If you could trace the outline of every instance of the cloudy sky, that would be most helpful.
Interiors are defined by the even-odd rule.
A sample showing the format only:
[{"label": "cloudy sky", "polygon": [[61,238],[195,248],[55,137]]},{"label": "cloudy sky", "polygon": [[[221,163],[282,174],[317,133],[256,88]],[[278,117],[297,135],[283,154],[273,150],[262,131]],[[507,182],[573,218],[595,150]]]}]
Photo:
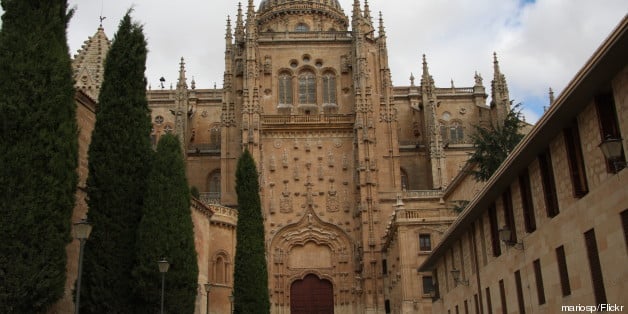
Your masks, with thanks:
[{"label": "cloudy sky", "polygon": [[[393,82],[396,86],[409,85],[409,77],[412,72],[419,77],[421,70],[421,55],[426,53],[430,71],[439,87],[450,87],[452,79],[456,87],[472,86],[475,70],[483,76],[488,88],[492,76],[492,53],[497,52],[501,67],[508,80],[512,100],[524,103],[524,112],[529,122],[536,122],[548,100],[548,88],[552,87],[558,95],[579,69],[628,11],[628,2],[623,0],[370,0],[369,4],[374,17],[381,10],[387,32]],[[134,18],[144,25],[149,47],[147,78],[153,87],[158,85],[160,77],[165,77],[169,83],[177,79],[179,57],[185,57],[188,77],[194,77],[198,88],[222,87],[225,20],[228,15],[235,16],[238,0],[209,1],[205,0],[68,0],[77,9],[68,31],[70,50],[73,55],[85,40],[95,32],[99,24],[99,16],[106,16],[102,26],[111,39],[119,21],[128,8],[134,7]],[[339,0],[346,14],[350,16],[353,0]],[[254,0],[256,7],[262,0]]]}]

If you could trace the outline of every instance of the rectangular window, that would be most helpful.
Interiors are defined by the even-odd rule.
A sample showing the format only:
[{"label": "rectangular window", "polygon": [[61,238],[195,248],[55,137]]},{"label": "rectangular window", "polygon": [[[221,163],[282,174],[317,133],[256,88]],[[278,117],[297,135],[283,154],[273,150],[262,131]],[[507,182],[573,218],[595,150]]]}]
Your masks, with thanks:
[{"label": "rectangular window", "polygon": [[574,198],[580,198],[588,193],[588,185],[586,176],[586,172],[579,133],[579,130],[577,120],[574,120],[571,125],[563,130],[564,137],[572,182]]},{"label": "rectangular window", "polygon": [[482,216],[479,220],[480,241],[480,242],[482,253],[483,263],[481,264],[485,267],[487,263],[487,259],[486,240],[484,226],[484,219]]},{"label": "rectangular window", "polygon": [[478,294],[474,294],[474,302],[475,310],[475,314],[480,314],[479,301]]},{"label": "rectangular window", "polygon": [[525,312],[525,303],[523,293],[522,283],[521,278],[520,271],[518,270],[514,273],[515,276],[515,280],[517,293],[517,297],[519,309],[519,313],[524,314]]},{"label": "rectangular window", "polygon": [[[621,138],[616,109],[612,90],[605,93],[595,96],[595,102],[601,137],[600,142],[608,138]],[[607,170],[608,173],[615,173],[615,169],[612,160],[606,160]],[[626,159],[622,150],[622,156],[621,161]]]},{"label": "rectangular window", "polygon": [[388,272],[387,269],[387,261],[388,260],[384,259],[382,261],[382,272],[384,276],[386,276]]},{"label": "rectangular window", "polygon": [[544,286],[543,281],[541,267],[539,258],[533,262],[534,271],[537,289],[537,292],[539,305],[545,304],[546,302],[544,290]]},{"label": "rectangular window", "polygon": [[439,285],[438,275],[437,270],[434,270],[432,274],[432,281],[434,293],[434,299],[438,299],[440,298]]},{"label": "rectangular window", "polygon": [[555,249],[556,255],[559,275],[560,279],[562,294],[563,296],[567,296],[571,294],[571,291],[569,278],[564,248],[565,247],[561,246]]},{"label": "rectangular window", "polygon": [[559,212],[558,201],[557,196],[554,176],[553,171],[552,161],[549,149],[537,157],[539,160],[542,183],[545,198],[545,202],[547,214],[548,217],[555,217]]},{"label": "rectangular window", "polygon": [[390,304],[390,300],[385,300],[385,313],[391,313]]},{"label": "rectangular window", "polygon": [[487,308],[488,314],[492,314],[492,304],[491,299],[490,288],[488,287],[486,287],[486,296]]},{"label": "rectangular window", "polygon": [[506,296],[505,287],[503,279],[499,281],[500,296],[501,300],[502,310],[503,313],[508,313]]},{"label": "rectangular window", "polygon": [[459,314],[459,308],[457,304],[455,307],[455,313],[458,314]]},{"label": "rectangular window", "polygon": [[500,244],[497,218],[497,214],[495,204],[492,204],[489,210],[489,217],[491,238],[493,254],[496,257],[501,255],[501,249]]},{"label": "rectangular window", "polygon": [[517,243],[517,234],[515,220],[514,216],[512,198],[510,188],[507,188],[505,192],[502,195],[503,204],[504,210],[505,222],[511,232],[510,239],[510,243]]},{"label": "rectangular window", "polygon": [[431,276],[423,276],[422,278],[423,294],[430,294],[433,290],[434,292],[434,287],[433,280]]},{"label": "rectangular window", "polygon": [[420,234],[419,237],[420,251],[431,251],[431,235],[429,234]]},{"label": "rectangular window", "polygon": [[625,243],[628,248],[628,209],[625,210],[621,212],[621,217],[624,234],[625,239]]},{"label": "rectangular window", "polygon": [[466,300],[464,300],[464,312],[465,314],[469,314],[468,301]]},{"label": "rectangular window", "polygon": [[585,239],[585,243],[588,257],[594,292],[596,304],[603,304],[607,303],[607,300],[605,290],[598,249],[594,229],[592,229],[584,233]]},{"label": "rectangular window", "polygon": [[536,222],[533,201],[532,196],[532,192],[529,173],[527,167],[519,177],[519,183],[522,203],[523,215],[526,232],[531,233],[536,230]]}]

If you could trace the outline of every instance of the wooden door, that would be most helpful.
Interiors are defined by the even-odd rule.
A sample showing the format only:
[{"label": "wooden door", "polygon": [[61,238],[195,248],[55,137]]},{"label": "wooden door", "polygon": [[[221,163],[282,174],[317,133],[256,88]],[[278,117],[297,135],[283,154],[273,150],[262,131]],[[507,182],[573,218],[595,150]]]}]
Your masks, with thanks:
[{"label": "wooden door", "polygon": [[296,281],[292,284],[290,297],[291,303],[291,314],[334,314],[333,285],[327,280],[323,280],[312,274],[306,276],[303,280]]}]

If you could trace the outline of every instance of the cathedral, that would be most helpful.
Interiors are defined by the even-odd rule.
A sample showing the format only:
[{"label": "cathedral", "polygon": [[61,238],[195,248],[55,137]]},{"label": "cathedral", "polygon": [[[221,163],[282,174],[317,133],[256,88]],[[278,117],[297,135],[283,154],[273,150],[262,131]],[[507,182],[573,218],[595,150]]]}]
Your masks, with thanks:
[{"label": "cathedral", "polygon": [[[510,108],[508,86],[494,55],[494,73],[488,89],[481,75],[476,73],[473,87],[436,86],[430,73],[426,56],[416,62],[418,77],[411,76],[407,85],[392,86],[384,18],[372,14],[367,1],[354,0],[349,16],[336,0],[263,0],[257,5],[251,0],[244,6],[238,4],[236,18],[226,20],[223,88],[199,88],[187,77],[184,59],[180,59],[178,80],[175,86],[149,86],[147,92],[153,127],[151,137],[155,145],[162,134],[174,132],[185,147],[188,183],[200,192],[192,205],[199,270],[196,313],[226,313],[230,311],[238,204],[235,189],[235,173],[238,157],[247,148],[257,163],[265,231],[271,313],[430,313],[434,287],[431,273],[417,270],[463,207],[482,186],[470,177],[466,161],[474,149],[469,139],[476,126],[500,124]],[[77,89],[84,102],[96,101],[102,79],[103,63],[110,43],[102,27],[88,39],[73,60]],[[82,126],[93,123],[93,117],[79,120]]]}]

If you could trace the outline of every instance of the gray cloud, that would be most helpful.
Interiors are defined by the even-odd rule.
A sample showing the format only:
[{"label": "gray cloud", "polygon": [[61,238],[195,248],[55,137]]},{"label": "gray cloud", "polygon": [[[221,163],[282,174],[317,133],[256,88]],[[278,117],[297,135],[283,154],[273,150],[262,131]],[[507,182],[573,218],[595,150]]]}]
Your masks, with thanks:
[{"label": "gray cloud", "polygon": [[[548,87],[552,86],[557,95],[615,26],[628,11],[628,4],[623,0],[592,1],[588,0],[454,0],[432,1],[400,0],[391,1],[370,0],[369,4],[376,24],[378,11],[382,11],[388,39],[390,65],[395,85],[408,85],[411,71],[418,77],[421,70],[421,54],[427,54],[430,71],[438,86],[450,86],[450,79],[458,86],[472,86],[474,71],[481,73],[485,79],[485,85],[489,85],[492,75],[492,52],[497,51],[502,70],[507,77],[513,100],[524,103],[528,121],[536,121],[546,103]],[[111,39],[119,21],[129,7],[134,7],[133,17],[144,25],[149,45],[147,78],[155,88],[161,75],[173,84],[177,77],[180,57],[185,57],[188,78],[194,77],[199,88],[221,87],[224,64],[224,34],[227,15],[236,16],[237,1],[188,0],[175,2],[164,0],[118,0],[114,1],[70,0],[70,5],[77,9],[68,31],[69,43],[73,54],[86,38],[96,31],[101,13],[107,17],[102,24]],[[340,0],[346,15],[350,16],[353,0]]]}]

